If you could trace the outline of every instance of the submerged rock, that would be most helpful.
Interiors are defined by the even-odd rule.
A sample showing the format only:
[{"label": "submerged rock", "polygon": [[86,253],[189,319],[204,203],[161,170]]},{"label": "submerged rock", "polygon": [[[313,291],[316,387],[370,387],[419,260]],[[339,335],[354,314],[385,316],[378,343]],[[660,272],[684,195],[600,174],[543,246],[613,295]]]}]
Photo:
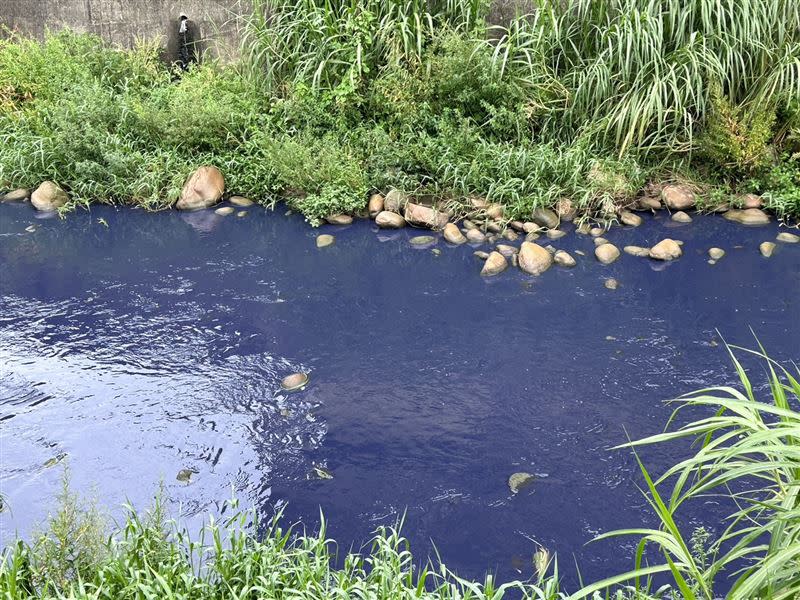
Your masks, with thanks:
[{"label": "submerged rock", "polygon": [[562,267],[569,268],[576,266],[576,262],[574,258],[567,252],[563,250],[557,250],[553,258],[555,264]]},{"label": "submerged rock", "polygon": [[0,201],[7,202],[17,202],[24,201],[28,199],[30,195],[30,191],[28,189],[24,189],[20,188],[15,190],[10,191],[0,197]]},{"label": "submerged rock", "polygon": [[396,229],[403,228],[406,224],[405,219],[400,215],[396,213],[384,210],[377,215],[374,222],[382,229]]},{"label": "submerged rock", "polygon": [[237,218],[238,217],[241,218],[245,217],[248,213],[249,212],[245,210],[241,210],[236,213]]},{"label": "submerged rock", "polygon": [[776,247],[776,244],[772,242],[764,242],[760,244],[759,249],[761,253],[764,257],[768,258],[772,256]]},{"label": "submerged rock", "polygon": [[680,223],[688,223],[692,222],[692,217],[683,211],[678,211],[671,215],[671,220]]},{"label": "submerged rock", "polygon": [[610,290],[615,290],[617,289],[619,285],[618,281],[614,278],[609,278],[604,281],[604,287]]},{"label": "submerged rock", "polygon": [[641,217],[632,212],[628,211],[622,211],[619,216],[620,222],[627,226],[636,227],[640,226],[644,220]]},{"label": "submerged rock", "polygon": [[486,260],[489,256],[489,253],[484,251],[476,251],[472,254],[477,258],[482,260]]},{"label": "submerged rock", "polygon": [[449,243],[458,245],[463,244],[467,242],[467,238],[463,235],[456,225],[452,223],[447,223],[444,228],[443,235],[444,239]]},{"label": "submerged rock", "polygon": [[313,465],[312,474],[313,472],[313,478],[321,480],[332,480],[334,477],[333,473],[328,469],[322,466],[318,465]]},{"label": "submerged rock", "polygon": [[751,209],[737,210],[730,210],[724,213],[723,217],[728,220],[734,221],[744,225],[764,225],[770,223],[770,218],[763,210],[756,208],[749,208]]},{"label": "submerged rock", "polygon": [[350,215],[342,214],[338,214],[329,216],[325,219],[329,224],[342,226],[352,224],[353,219]]},{"label": "submerged rock", "polygon": [[309,376],[305,373],[295,373],[284,377],[281,383],[281,388],[286,391],[296,391],[305,387],[309,381]]},{"label": "submerged rock", "polygon": [[651,248],[649,254],[650,258],[663,261],[667,261],[677,259],[682,255],[682,251],[680,245],[674,240],[666,238]]},{"label": "submerged rock", "polygon": [[531,275],[537,276],[543,273],[549,269],[553,262],[553,255],[547,250],[538,244],[531,242],[523,242],[518,255],[518,263],[521,270]]},{"label": "submerged rock", "polygon": [[713,260],[716,261],[724,257],[725,253],[723,249],[717,247],[713,247],[708,250],[709,257]]},{"label": "submerged rock", "polygon": [[194,471],[190,469],[182,469],[177,473],[176,480],[182,483],[189,483],[194,473]]},{"label": "submerged rock", "polygon": [[501,253],[494,251],[489,254],[481,271],[481,276],[494,276],[499,274],[506,270],[508,266],[507,260]]},{"label": "submerged rock", "polygon": [[495,249],[504,256],[508,258],[512,256],[517,253],[518,249],[516,247],[504,244],[498,244]]},{"label": "submerged rock", "polygon": [[595,246],[599,246],[608,243],[610,243],[606,238],[602,237],[598,237],[594,239],[594,242]]},{"label": "submerged rock", "polygon": [[595,255],[598,261],[605,265],[611,264],[619,258],[620,252],[617,247],[610,243],[605,243],[595,248]]},{"label": "submerged rock", "polygon": [[328,234],[320,234],[316,239],[316,244],[317,248],[322,248],[330,246],[335,243],[335,236]]},{"label": "submerged rock", "polygon": [[628,254],[639,257],[649,257],[650,248],[631,245],[623,247],[623,251]]},{"label": "submerged rock", "polygon": [[235,206],[240,207],[249,207],[255,204],[253,201],[245,197],[239,196],[232,196],[228,201]]},{"label": "submerged rock", "polygon": [[800,236],[792,233],[786,232],[782,232],[777,235],[776,240],[780,242],[787,243],[800,243]]},{"label": "submerged rock", "polygon": [[187,180],[183,188],[181,196],[176,205],[178,210],[197,210],[207,208],[217,203],[223,195],[225,190],[225,183],[224,178],[220,170],[213,166],[203,166],[196,170]]},{"label": "submerged rock", "polygon": [[547,229],[556,229],[559,224],[559,216],[552,210],[544,208],[538,208],[533,211],[531,220],[536,224]]},{"label": "submerged rock", "polygon": [[414,246],[419,247],[426,247],[431,246],[437,243],[437,238],[433,236],[427,235],[421,235],[410,238],[409,242]]},{"label": "submerged rock", "polygon": [[234,213],[235,209],[232,207],[228,206],[226,207],[222,207],[215,210],[215,214],[222,216],[228,216]]},{"label": "submerged rock", "polygon": [[371,195],[368,202],[368,211],[370,218],[375,218],[378,214],[384,210],[384,198],[382,194],[377,193]]},{"label": "submerged rock", "polygon": [[688,186],[677,184],[670,184],[663,187],[661,194],[661,199],[669,209],[681,211],[691,208],[695,205],[696,200],[694,192]]},{"label": "submerged rock", "polygon": [[31,202],[36,209],[40,211],[54,211],[64,206],[68,201],[67,193],[55,183],[51,181],[45,181],[31,194]]},{"label": "submerged rock", "polygon": [[661,209],[662,205],[660,200],[656,198],[652,197],[644,197],[638,200],[638,206],[640,210],[651,210],[653,211]]},{"label": "submerged rock", "polygon": [[404,217],[406,221],[415,225],[432,229],[442,230],[448,222],[449,218],[447,214],[426,206],[421,205],[408,202],[405,207]]},{"label": "submerged rock", "polygon": [[536,478],[533,474],[525,472],[517,472],[508,477],[507,484],[512,494],[516,495],[520,491],[534,483]]}]

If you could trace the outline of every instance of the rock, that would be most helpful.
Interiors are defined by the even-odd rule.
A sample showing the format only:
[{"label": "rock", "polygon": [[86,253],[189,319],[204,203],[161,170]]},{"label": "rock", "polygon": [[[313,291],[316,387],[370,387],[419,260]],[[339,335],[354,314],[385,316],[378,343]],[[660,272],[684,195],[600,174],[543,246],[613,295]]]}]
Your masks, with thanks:
[{"label": "rock", "polygon": [[726,203],[722,203],[717,205],[711,209],[711,212],[716,213],[722,213],[726,212],[730,209],[730,205]]},{"label": "rock", "polygon": [[507,484],[512,494],[516,495],[520,491],[534,483],[536,478],[535,475],[525,472],[516,472],[509,477]]},{"label": "rock", "polygon": [[595,255],[598,261],[605,265],[611,264],[619,258],[620,252],[617,247],[610,243],[605,243],[595,248]]},{"label": "rock", "polygon": [[786,232],[782,232],[777,235],[776,240],[785,243],[800,243],[800,236],[792,233]]},{"label": "rock", "polygon": [[343,214],[338,214],[329,216],[325,219],[329,224],[343,226],[352,224],[353,220],[351,216]]},{"label": "rock", "polygon": [[508,241],[512,241],[510,242],[516,241],[519,237],[519,236],[514,230],[510,229],[507,229],[503,231],[503,237]]},{"label": "rock", "polygon": [[237,217],[241,218],[245,217],[248,213],[248,211],[244,210],[240,210],[242,211],[238,211],[236,214]]},{"label": "rock", "polygon": [[566,232],[562,230],[556,229],[549,229],[546,234],[548,239],[555,240],[559,239],[565,236]]},{"label": "rock", "polygon": [[575,232],[578,234],[582,235],[586,235],[590,233],[591,229],[591,227],[588,222],[583,222],[576,228]]},{"label": "rock", "polygon": [[680,223],[688,223],[692,222],[692,218],[684,211],[678,211],[671,215],[671,220]]},{"label": "rock", "polygon": [[555,254],[553,258],[555,264],[562,267],[569,268],[573,267],[577,264],[575,260],[570,254],[563,250],[558,250]]},{"label": "rock", "polygon": [[248,207],[254,205],[253,201],[245,197],[239,196],[232,196],[228,201],[235,206],[240,207]]},{"label": "rock", "polygon": [[317,237],[316,242],[317,248],[322,248],[330,246],[335,243],[335,236],[328,234],[322,234]]},{"label": "rock", "polygon": [[467,239],[458,228],[455,224],[451,223],[447,223],[444,228],[443,235],[445,241],[449,243],[458,245],[466,243]]},{"label": "rock", "polygon": [[760,244],[759,249],[761,253],[764,257],[768,258],[772,256],[776,247],[776,244],[772,242],[764,242]]},{"label": "rock", "polygon": [[755,208],[741,210],[737,209],[728,211],[723,214],[723,217],[728,220],[734,221],[744,225],[764,225],[770,223],[770,218],[762,209]]},{"label": "rock", "polygon": [[221,207],[217,209],[214,211],[216,215],[223,216],[228,216],[234,213],[235,211],[236,210],[232,207],[229,206],[225,207]]},{"label": "rock", "polygon": [[641,257],[649,257],[650,248],[636,246],[630,245],[623,248],[624,252],[630,255]]},{"label": "rock", "polygon": [[404,216],[406,221],[412,224],[419,226],[438,230],[443,229],[448,222],[449,218],[447,214],[426,206],[409,202],[406,204]]},{"label": "rock", "polygon": [[694,192],[688,186],[677,184],[670,184],[663,187],[661,194],[661,199],[669,209],[679,211],[691,208],[695,205],[696,200]]},{"label": "rock", "polygon": [[189,483],[194,473],[191,469],[182,469],[177,473],[176,480],[182,483]]},{"label": "rock", "polygon": [[532,232],[525,235],[525,241],[533,242],[539,239],[540,238],[540,234]]},{"label": "rock", "polygon": [[632,227],[636,227],[641,225],[643,221],[641,217],[632,212],[628,211],[622,211],[619,216],[620,222],[624,224]]},{"label": "rock", "polygon": [[494,276],[499,274],[507,269],[508,265],[507,259],[499,252],[494,251],[489,254],[481,271],[481,276]]},{"label": "rock", "polygon": [[546,245],[545,248],[550,254],[554,256],[556,253],[556,248],[551,245]]},{"label": "rock", "polygon": [[383,210],[400,214],[405,208],[409,198],[402,192],[398,190],[391,190],[384,199],[384,205]]},{"label": "rock", "polygon": [[332,480],[334,477],[333,473],[328,469],[324,467],[317,465],[313,465],[313,478],[321,480]]},{"label": "rock", "polygon": [[593,237],[597,237],[601,236],[605,233],[605,229],[598,227],[594,227],[589,230],[589,234]]},{"label": "rock", "polygon": [[502,219],[504,211],[502,206],[498,204],[493,204],[488,206],[485,211],[488,218],[496,220]]},{"label": "rock", "polygon": [[31,201],[34,207],[40,211],[53,211],[57,210],[63,206],[68,202],[68,197],[65,191],[52,181],[45,181],[31,194]]},{"label": "rock", "polygon": [[516,221],[510,221],[509,225],[512,229],[520,233],[521,233],[525,232],[524,225],[525,224],[521,221],[514,220]]},{"label": "rock", "polygon": [[761,197],[755,194],[749,193],[739,197],[739,204],[745,209],[762,208],[763,204]]},{"label": "rock", "polygon": [[377,193],[371,195],[368,202],[368,211],[370,218],[375,218],[378,214],[384,210],[384,198],[382,194]]},{"label": "rock", "polygon": [[377,215],[374,222],[382,229],[398,229],[404,227],[406,223],[403,217],[397,213],[384,210]]},{"label": "rock", "polygon": [[598,237],[593,240],[596,247],[610,242],[605,238],[603,237]]},{"label": "rock", "polygon": [[28,189],[24,189],[20,188],[20,189],[13,190],[8,192],[1,197],[0,196],[0,201],[5,202],[15,202],[24,201],[28,199],[30,195],[30,191]]},{"label": "rock", "polygon": [[466,232],[466,237],[469,242],[475,244],[480,244],[486,242],[486,236],[480,230],[476,229],[471,229]]},{"label": "rock", "polygon": [[525,241],[519,250],[518,261],[520,269],[526,273],[537,276],[549,269],[553,262],[553,255],[541,246],[535,243]]},{"label": "rock", "polygon": [[659,199],[651,197],[644,197],[639,199],[638,204],[641,210],[657,210],[661,209],[662,205]]},{"label": "rock", "polygon": [[617,289],[619,285],[618,281],[614,278],[609,278],[604,281],[604,287],[610,290],[615,290]]},{"label": "rock", "polygon": [[435,256],[440,256],[441,254],[441,250],[437,248],[433,248],[431,251],[431,253]]},{"label": "rock", "polygon": [[542,227],[535,223],[531,222],[524,222],[523,225],[523,231],[527,234],[533,233],[537,233],[541,231]]},{"label": "rock", "polygon": [[486,223],[486,230],[492,233],[498,234],[502,232],[503,228],[502,224],[496,221],[491,221]]},{"label": "rock", "polygon": [[466,219],[465,218],[462,222],[462,224],[463,228],[467,230],[478,229],[478,226],[470,220]]},{"label": "rock", "polygon": [[713,260],[716,261],[725,256],[725,252],[722,248],[713,247],[708,250],[709,257]]},{"label": "rock", "polygon": [[533,211],[531,220],[536,224],[547,229],[556,229],[559,224],[559,216],[552,210],[544,208],[538,208]]},{"label": "rock", "polygon": [[180,210],[197,210],[207,208],[217,203],[225,192],[225,183],[224,178],[220,170],[213,166],[203,166],[198,169],[189,177],[184,186],[180,198],[175,207]]},{"label": "rock", "polygon": [[682,251],[680,245],[674,240],[666,238],[650,249],[649,257],[654,259],[663,261],[667,261],[677,259],[682,255]]},{"label": "rock", "polygon": [[428,246],[436,244],[437,240],[434,236],[426,235],[413,236],[409,241],[413,245],[419,247]]},{"label": "rock", "polygon": [[502,244],[498,244],[495,249],[504,256],[508,258],[512,256],[518,252],[517,248],[513,246]]},{"label": "rock", "polygon": [[485,198],[477,197],[470,197],[469,202],[472,207],[476,209],[482,209],[486,208],[488,204]]},{"label": "rock", "polygon": [[296,391],[305,387],[309,381],[309,376],[305,373],[295,373],[284,377],[281,383],[281,388],[285,391]]},{"label": "rock", "polygon": [[577,214],[577,212],[572,203],[572,201],[566,198],[560,198],[556,205],[556,213],[561,221],[572,222]]},{"label": "rock", "polygon": [[472,254],[476,257],[482,260],[486,260],[488,257],[489,255],[490,254],[484,251],[476,251]]}]

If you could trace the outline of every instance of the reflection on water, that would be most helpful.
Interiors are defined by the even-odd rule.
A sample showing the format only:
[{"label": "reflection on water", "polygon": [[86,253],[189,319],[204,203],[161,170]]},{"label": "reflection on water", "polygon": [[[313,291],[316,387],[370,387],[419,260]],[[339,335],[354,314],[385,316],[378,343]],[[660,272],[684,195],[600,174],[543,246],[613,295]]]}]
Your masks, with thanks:
[{"label": "reflection on water", "polygon": [[[630,567],[629,540],[584,546],[598,532],[650,522],[631,457],[610,448],[626,439],[660,431],[670,411],[660,401],[701,386],[734,382],[721,339],[751,345],[750,326],[778,360],[800,359],[796,325],[800,310],[800,247],[780,246],[771,260],[760,257],[757,244],[775,237],[777,226],[747,229],[714,217],[699,217],[690,225],[675,229],[667,218],[649,218],[642,228],[611,231],[606,237],[618,245],[649,245],[668,235],[685,241],[684,257],[671,265],[627,256],[607,268],[595,263],[591,238],[571,235],[552,245],[585,253],[574,270],[552,270],[535,280],[513,270],[486,281],[470,248],[437,243],[440,255],[408,245],[414,231],[380,232],[364,221],[347,228],[325,227],[337,236],[336,245],[318,251],[314,231],[297,218],[250,208],[246,217],[222,217],[210,211],[182,214],[99,208],[60,219],[38,220],[28,205],[0,205],[0,484],[14,512],[0,514],[2,543],[41,520],[58,486],[62,463],[70,464],[74,487],[95,493],[107,506],[146,505],[162,480],[173,507],[193,523],[234,494],[268,512],[285,503],[287,518],[315,526],[321,506],[331,521],[331,534],[346,547],[363,542],[376,525],[393,522],[407,510],[407,531],[420,554],[432,551],[432,539],[444,559],[464,575],[478,576],[490,568],[502,578],[531,574],[534,541],[559,552],[565,569],[576,555],[586,579]],[[686,520],[717,528],[725,508],[713,502],[691,508]],[[515,470],[540,474],[538,483],[512,497],[505,482]],[[645,450],[644,459],[657,472],[685,451],[677,448]],[[282,392],[280,379],[296,371],[311,372],[311,384],[302,392]],[[728,255],[712,267],[705,260],[708,247],[724,247]],[[182,468],[194,472],[188,484],[175,480]],[[620,280],[618,291],[604,289],[608,276]]]}]

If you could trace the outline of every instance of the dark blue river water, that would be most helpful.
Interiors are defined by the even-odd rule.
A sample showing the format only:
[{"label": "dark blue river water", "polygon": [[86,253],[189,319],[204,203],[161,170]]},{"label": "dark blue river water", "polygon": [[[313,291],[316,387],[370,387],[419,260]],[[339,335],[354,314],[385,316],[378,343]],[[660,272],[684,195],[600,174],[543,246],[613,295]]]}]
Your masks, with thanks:
[{"label": "dark blue river water", "polygon": [[[68,462],[74,487],[114,509],[127,500],[145,508],[162,480],[173,511],[193,524],[233,494],[268,513],[284,505],[287,519],[316,527],[321,507],[341,547],[360,546],[379,524],[391,524],[407,511],[405,531],[421,558],[437,549],[444,561],[463,576],[479,577],[489,569],[504,579],[532,574],[530,558],[539,543],[558,553],[568,585],[576,585],[575,559],[587,581],[632,567],[633,540],[586,544],[600,531],[655,523],[637,486],[642,482],[631,456],[611,446],[661,430],[671,410],[661,401],[703,386],[735,382],[718,330],[727,341],[753,347],[751,327],[776,360],[800,360],[800,245],[781,245],[770,260],[759,255],[758,243],[775,238],[778,225],[747,229],[714,216],[678,228],[666,218],[648,218],[640,229],[613,229],[606,237],[618,245],[650,245],[666,236],[684,240],[684,257],[669,265],[626,255],[607,268],[594,261],[592,238],[572,234],[552,245],[586,252],[572,271],[554,268],[537,279],[512,270],[487,281],[469,247],[438,245],[441,255],[408,244],[412,231],[378,232],[369,222],[312,230],[300,217],[254,208],[244,218],[97,208],[60,219],[39,219],[29,205],[0,205],[0,482],[12,511],[1,513],[3,545],[17,532],[25,535],[46,516]],[[726,508],[710,500],[684,515],[689,527],[702,524],[717,531]],[[643,460],[657,473],[686,451],[683,447],[645,448]],[[303,393],[281,394],[279,380],[293,371],[310,371],[312,381]],[[515,470],[541,474],[537,484],[512,497],[505,481]],[[336,234],[336,245],[318,251],[314,237],[321,232]],[[716,266],[707,264],[706,250],[715,245],[729,252]],[[308,479],[316,464],[333,472],[332,480]],[[197,472],[188,486],[175,480],[181,468]],[[610,275],[621,282],[616,292],[602,286]],[[763,391],[760,367],[753,367],[754,379]]]}]

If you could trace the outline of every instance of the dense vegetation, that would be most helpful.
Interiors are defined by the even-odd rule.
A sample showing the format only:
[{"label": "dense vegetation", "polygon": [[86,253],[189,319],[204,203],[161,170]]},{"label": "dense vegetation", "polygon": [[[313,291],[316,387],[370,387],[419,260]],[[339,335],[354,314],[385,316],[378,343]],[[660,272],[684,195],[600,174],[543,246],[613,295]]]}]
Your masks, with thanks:
[{"label": "dense vegetation", "polygon": [[[348,598],[441,600],[523,598],[545,600],[590,598],[716,600],[720,585],[731,588],[726,597],[732,600],[788,600],[800,597],[800,371],[792,375],[761,353],[753,353],[763,359],[768,375],[769,401],[759,401],[741,363],[731,354],[743,389],[723,388],[704,390],[676,400],[678,414],[688,407],[704,416],[677,429],[623,446],[629,448],[690,437],[695,442],[696,454],[673,466],[655,482],[642,465],[647,497],[661,527],[612,532],[600,537],[633,536],[639,538],[633,570],[586,586],[570,595],[561,588],[555,559],[543,548],[531,556],[537,574],[533,581],[497,583],[488,575],[482,584],[461,579],[439,564],[415,562],[406,541],[392,528],[379,528],[368,552],[337,557],[335,544],[326,538],[324,524],[316,536],[281,528],[278,516],[260,535],[254,513],[240,513],[223,523],[210,522],[199,537],[192,537],[166,518],[161,503],[143,517],[130,510],[126,523],[109,537],[102,514],[93,505],[80,502],[65,486],[59,509],[50,519],[49,526],[30,543],[19,541],[6,549],[0,567],[0,593],[6,600],[71,598],[116,600],[148,598],[212,599],[309,599]],[[687,536],[678,525],[683,505],[709,495],[730,496],[735,509],[716,536],[701,527]],[[655,591],[651,577],[667,578],[669,584]],[[644,563],[643,556],[654,557],[652,564]]]},{"label": "dense vegetation", "polygon": [[56,180],[80,204],[94,202],[132,203],[156,210],[173,204],[188,173],[200,164],[213,163],[225,172],[229,190],[268,203],[285,196],[314,222],[331,213],[360,211],[370,190],[394,188],[438,198],[454,207],[475,194],[505,204],[508,218],[526,218],[534,206],[552,206],[565,197],[585,213],[612,219],[618,206],[630,201],[650,179],[694,182],[706,207],[746,191],[763,194],[767,207],[782,216],[800,215],[800,15],[796,0],[543,0],[503,27],[489,25],[489,3],[484,0],[369,0],[357,2],[322,0],[257,0],[247,21],[242,62],[228,66],[208,61],[183,75],[159,62],[157,47],[147,44],[130,52],[109,48],[93,37],[59,32],[40,43],[14,36],[0,43],[0,187],[32,187],[46,179]]}]

